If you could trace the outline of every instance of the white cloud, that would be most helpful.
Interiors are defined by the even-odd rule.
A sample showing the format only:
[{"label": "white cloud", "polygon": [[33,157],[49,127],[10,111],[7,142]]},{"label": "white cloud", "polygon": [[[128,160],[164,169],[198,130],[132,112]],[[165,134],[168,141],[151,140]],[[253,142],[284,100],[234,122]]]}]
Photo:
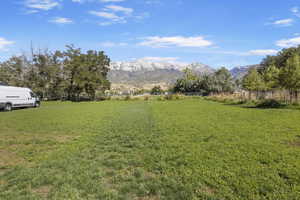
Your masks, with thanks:
[{"label": "white cloud", "polygon": [[114,5],[109,5],[105,7],[105,10],[110,10],[114,12],[122,12],[128,15],[132,14],[134,10],[132,8],[128,8],[120,6]]},{"label": "white cloud", "polygon": [[206,47],[211,46],[214,44],[210,41],[203,38],[205,37],[200,36],[192,37],[187,37],[179,36],[167,37],[151,36],[153,37],[147,37],[142,39],[145,40],[141,42],[137,45],[154,47],[158,48],[175,46],[180,47]]},{"label": "white cloud", "polygon": [[[116,23],[124,23],[127,21],[124,18],[124,17],[119,16],[114,13],[110,12],[100,11],[90,11],[89,13],[96,16],[111,20],[112,21]],[[107,23],[106,21],[105,23]],[[111,23],[110,21],[109,23]]]},{"label": "white cloud", "polygon": [[52,23],[61,24],[72,24],[73,22],[73,20],[69,18],[59,17],[57,17],[49,21]]},{"label": "white cloud", "polygon": [[107,41],[108,42],[104,42],[100,43],[100,46],[105,47],[109,47],[107,48],[111,47],[115,47],[126,46],[129,44],[125,43],[120,42],[122,43],[118,43]]},{"label": "white cloud", "polygon": [[0,50],[4,50],[6,47],[15,43],[14,41],[10,41],[5,39],[5,38],[0,37]]},{"label": "white cloud", "polygon": [[269,55],[273,55],[277,53],[278,53],[278,51],[273,49],[260,49],[258,50],[251,50],[247,53],[250,55],[264,56]]},{"label": "white cloud", "polygon": [[275,21],[272,23],[273,25],[284,26],[291,26],[293,24],[294,20],[290,18],[286,19],[283,19]]},{"label": "white cloud", "polygon": [[300,37],[294,37],[296,38],[284,39],[280,40],[276,42],[276,44],[277,46],[285,48],[292,47],[300,45]]},{"label": "white cloud", "polygon": [[91,14],[105,19],[109,21],[105,21],[103,22],[97,23],[102,26],[106,26],[114,24],[127,23],[127,19],[130,18],[135,17],[131,15],[134,11],[134,9],[115,5],[106,5],[102,10],[98,11],[89,11],[90,15]]},{"label": "white cloud", "polygon": [[26,0],[25,3],[25,7],[32,9],[43,10],[45,11],[50,10],[54,8],[59,6],[60,5],[58,1],[56,0]]},{"label": "white cloud", "polygon": [[245,57],[252,56],[260,56],[273,55],[279,52],[277,51],[279,50],[271,49],[254,49],[256,50],[242,51],[226,51],[214,50],[206,52],[206,53],[215,54],[223,54],[228,55],[241,56]]},{"label": "white cloud", "polygon": [[300,17],[300,11],[299,7],[293,7],[292,9],[291,7],[291,12],[298,17]]}]

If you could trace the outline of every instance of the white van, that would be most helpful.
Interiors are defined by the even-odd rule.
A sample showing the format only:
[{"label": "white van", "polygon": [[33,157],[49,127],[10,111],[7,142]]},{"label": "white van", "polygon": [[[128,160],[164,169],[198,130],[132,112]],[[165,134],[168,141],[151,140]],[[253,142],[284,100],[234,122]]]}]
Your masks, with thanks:
[{"label": "white van", "polygon": [[7,86],[0,86],[0,109],[4,109],[6,111],[10,111],[14,108],[34,107],[39,107],[40,105],[40,101],[39,99],[30,89],[26,88],[15,87]]}]

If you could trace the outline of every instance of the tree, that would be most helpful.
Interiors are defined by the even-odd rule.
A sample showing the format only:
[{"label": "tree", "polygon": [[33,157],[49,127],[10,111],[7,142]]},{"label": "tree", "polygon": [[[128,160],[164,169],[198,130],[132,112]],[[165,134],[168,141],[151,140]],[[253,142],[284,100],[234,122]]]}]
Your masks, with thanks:
[{"label": "tree", "polygon": [[220,93],[229,93],[234,91],[234,84],[232,76],[230,72],[224,67],[222,67],[222,68],[215,72],[214,74],[216,82],[215,85],[216,83],[217,92]]},{"label": "tree", "polygon": [[33,56],[31,69],[29,71],[31,77],[27,77],[31,80],[29,83],[31,86],[40,97],[50,99],[55,99],[59,96],[62,96],[63,90],[62,81],[63,83],[63,77],[62,75],[63,67],[61,62],[62,54],[61,52],[57,51],[53,53],[46,50],[43,52],[39,51],[38,53],[34,53]]},{"label": "tree", "polygon": [[300,45],[297,47],[293,47],[281,50],[277,55],[273,56],[268,56],[261,62],[260,67],[258,70],[261,74],[262,71],[265,71],[265,69],[273,65],[274,65],[280,69],[286,66],[288,58],[289,58],[296,54],[299,55],[300,55]]},{"label": "tree", "polygon": [[300,88],[300,57],[298,54],[294,54],[289,58],[287,59],[286,66],[282,68],[279,75],[281,84],[284,88],[290,91],[290,102],[294,101],[293,100],[293,96],[295,96],[298,101],[298,91]]},{"label": "tree", "polygon": [[250,70],[245,77],[244,77],[242,82],[243,88],[249,91],[249,99],[251,99],[251,96],[252,92],[256,92],[256,97],[258,97],[258,93],[259,91],[263,91],[265,88],[264,82],[262,77],[258,72],[257,70],[253,68],[253,69]]},{"label": "tree", "polygon": [[151,95],[159,95],[163,93],[163,91],[160,86],[155,86],[151,89],[151,93],[150,91]]},{"label": "tree", "polygon": [[274,65],[272,65],[267,68],[263,72],[262,74],[265,85],[265,89],[272,92],[272,97],[273,99],[273,94],[276,89],[280,88],[279,76],[280,70]]},{"label": "tree", "polygon": [[184,74],[183,78],[177,80],[174,86],[173,91],[173,92],[180,93],[191,93],[198,92],[199,90],[199,83],[200,77],[195,74],[191,69],[186,68],[186,69],[183,70]]},{"label": "tree", "polygon": [[186,68],[183,70],[184,74],[184,78],[185,80],[189,80],[193,81],[194,80],[198,80],[199,77],[198,77],[196,73],[194,73],[191,69],[187,68]]},{"label": "tree", "polygon": [[184,70],[184,76],[182,79],[178,79],[175,84],[174,89],[175,92],[186,93],[196,93],[204,95],[208,95],[212,93],[224,93],[233,92],[234,90],[234,84],[233,79],[231,73],[224,67],[212,74],[196,75],[192,70],[188,69],[188,68]]},{"label": "tree", "polygon": [[80,95],[83,95],[93,101],[96,92],[103,92],[110,88],[110,83],[107,78],[107,76],[109,69],[110,59],[105,55],[103,51],[88,51],[85,53],[71,45],[63,52],[58,51],[52,52],[47,50],[43,51],[32,51],[31,57],[24,56],[14,57],[5,62],[0,64],[0,83],[14,86],[29,87],[42,98],[47,99],[60,99],[66,97],[70,100],[79,100]]},{"label": "tree", "polygon": [[24,77],[23,77],[26,65],[25,60],[23,56],[13,56],[7,61],[1,64],[0,71],[0,82],[2,82],[9,85],[16,86],[24,86]]},{"label": "tree", "polygon": [[67,51],[63,52],[64,58],[64,72],[66,79],[66,90],[68,95],[68,99],[75,100],[79,100],[80,93],[84,92],[88,95],[90,99],[94,100],[96,91],[99,90],[103,91],[110,88],[110,84],[107,79],[107,75],[109,70],[110,59],[105,55],[103,51],[98,52],[96,51],[89,51],[85,54],[81,52],[81,49],[75,49],[74,46],[67,46]]},{"label": "tree", "polygon": [[103,51],[99,52],[95,51],[88,51],[86,54],[82,55],[84,57],[83,62],[83,70],[84,74],[85,75],[81,76],[85,91],[88,95],[89,95],[90,99],[94,99],[96,90],[104,91],[110,88],[110,84],[108,80],[107,81],[107,76],[109,69],[110,59],[105,55]]}]

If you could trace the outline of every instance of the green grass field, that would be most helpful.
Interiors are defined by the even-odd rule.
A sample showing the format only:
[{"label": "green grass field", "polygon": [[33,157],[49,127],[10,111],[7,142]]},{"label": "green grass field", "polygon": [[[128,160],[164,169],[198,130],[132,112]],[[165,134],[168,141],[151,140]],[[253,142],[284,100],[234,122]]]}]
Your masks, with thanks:
[{"label": "green grass field", "polygon": [[207,199],[211,200],[224,199],[257,200],[262,199],[291,200],[300,199],[300,110],[284,109],[263,109],[245,108],[196,99],[167,101],[109,101],[93,103],[66,103],[56,102],[44,103],[40,109],[24,109],[6,113],[0,112],[0,200],[13,199],[105,199],[154,200],[162,199],[179,200]]}]

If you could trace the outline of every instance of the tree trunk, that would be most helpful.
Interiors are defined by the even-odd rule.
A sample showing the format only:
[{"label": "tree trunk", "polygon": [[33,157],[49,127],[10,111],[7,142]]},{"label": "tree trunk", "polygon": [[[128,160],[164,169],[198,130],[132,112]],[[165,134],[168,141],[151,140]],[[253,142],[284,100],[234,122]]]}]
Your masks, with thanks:
[{"label": "tree trunk", "polygon": [[294,103],[293,102],[293,94],[294,94],[292,90],[290,90],[290,95],[289,93],[290,97],[290,104]]}]

